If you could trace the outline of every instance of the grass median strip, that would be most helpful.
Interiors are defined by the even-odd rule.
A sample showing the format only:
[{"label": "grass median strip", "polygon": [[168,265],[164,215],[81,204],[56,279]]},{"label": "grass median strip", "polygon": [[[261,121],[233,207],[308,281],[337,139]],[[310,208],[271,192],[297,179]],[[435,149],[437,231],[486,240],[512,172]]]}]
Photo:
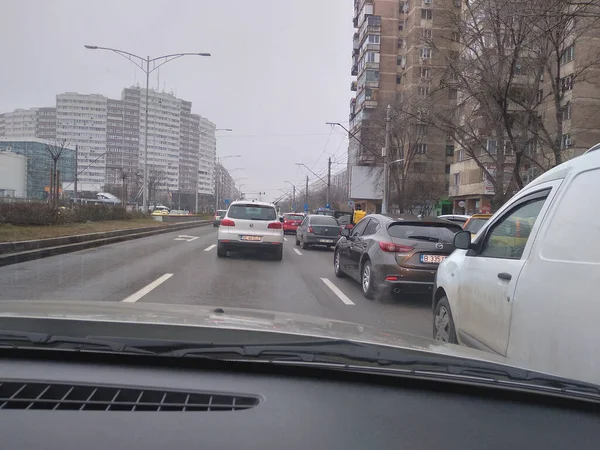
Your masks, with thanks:
[{"label": "grass median strip", "polygon": [[133,219],[131,220],[120,220],[100,222],[77,223],[61,225],[37,226],[17,226],[6,224],[0,224],[0,242],[13,242],[42,239],[76,235],[92,233],[160,226],[168,226],[167,222],[161,222],[151,219]]}]

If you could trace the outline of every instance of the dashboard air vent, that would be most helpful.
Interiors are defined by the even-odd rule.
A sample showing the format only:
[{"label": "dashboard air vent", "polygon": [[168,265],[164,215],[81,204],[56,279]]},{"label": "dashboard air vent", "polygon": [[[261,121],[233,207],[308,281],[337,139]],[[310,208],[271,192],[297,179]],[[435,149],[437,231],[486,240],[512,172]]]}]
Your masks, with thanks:
[{"label": "dashboard air vent", "polygon": [[172,411],[188,412],[207,411],[235,411],[248,409],[258,405],[259,398],[251,396],[239,395],[143,389],[104,386],[30,382],[0,381],[0,410],[16,409],[21,410],[66,410],[89,411],[159,411],[163,412]]}]

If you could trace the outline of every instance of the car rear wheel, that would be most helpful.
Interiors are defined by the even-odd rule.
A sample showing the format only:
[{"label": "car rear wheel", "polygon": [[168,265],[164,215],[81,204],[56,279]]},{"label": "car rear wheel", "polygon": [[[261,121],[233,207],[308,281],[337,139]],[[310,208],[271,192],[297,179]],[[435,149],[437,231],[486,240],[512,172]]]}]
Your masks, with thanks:
[{"label": "car rear wheel", "polygon": [[220,257],[225,257],[227,256],[227,252],[223,245],[219,243],[217,245],[217,256]]},{"label": "car rear wheel", "polygon": [[301,248],[304,249],[308,249],[309,245],[306,243],[304,239],[302,239],[301,244]]},{"label": "car rear wheel", "polygon": [[283,245],[279,246],[278,247],[274,253],[274,259],[278,261],[282,261],[283,257]]},{"label": "car rear wheel", "polygon": [[445,295],[438,303],[434,312],[433,335],[434,339],[440,341],[458,344],[455,328],[449,303]]},{"label": "car rear wheel", "polygon": [[345,274],[341,269],[340,255],[339,250],[336,250],[334,254],[334,272],[336,276],[337,277],[342,278],[346,276]]},{"label": "car rear wheel", "polygon": [[376,294],[374,275],[372,268],[371,262],[367,260],[363,265],[361,273],[361,283],[364,296],[368,299],[374,299]]}]

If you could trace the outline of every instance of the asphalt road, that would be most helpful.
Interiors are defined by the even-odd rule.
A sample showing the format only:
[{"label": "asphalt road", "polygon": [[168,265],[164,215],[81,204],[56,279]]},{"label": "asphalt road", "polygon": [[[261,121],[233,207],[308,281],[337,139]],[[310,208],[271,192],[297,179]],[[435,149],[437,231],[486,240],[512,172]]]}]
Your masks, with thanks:
[{"label": "asphalt road", "polygon": [[336,278],[333,271],[333,249],[314,249],[302,250],[294,245],[294,235],[286,236],[283,262],[275,261],[266,256],[249,253],[230,253],[228,258],[216,258],[216,227],[199,227],[100,247],[7,266],[0,268],[0,300],[53,300],[176,303],[251,308],[303,314],[353,322],[431,338],[432,323],[431,306],[429,297],[399,297],[385,303],[364,299],[359,284],[349,279]]}]

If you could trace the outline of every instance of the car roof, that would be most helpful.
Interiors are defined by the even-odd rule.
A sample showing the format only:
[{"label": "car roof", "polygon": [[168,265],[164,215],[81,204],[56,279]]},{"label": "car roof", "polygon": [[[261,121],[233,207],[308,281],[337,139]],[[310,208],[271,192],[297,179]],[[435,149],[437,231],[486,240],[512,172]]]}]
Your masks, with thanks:
[{"label": "car roof", "polygon": [[333,216],[324,214],[308,214],[305,216],[310,218],[317,217],[321,218],[325,217],[329,217],[335,219],[337,219]]},{"label": "car roof", "polygon": [[258,206],[265,206],[275,208],[275,205],[271,203],[251,200],[238,200],[231,203],[230,206],[239,205],[250,205],[250,204]]}]

